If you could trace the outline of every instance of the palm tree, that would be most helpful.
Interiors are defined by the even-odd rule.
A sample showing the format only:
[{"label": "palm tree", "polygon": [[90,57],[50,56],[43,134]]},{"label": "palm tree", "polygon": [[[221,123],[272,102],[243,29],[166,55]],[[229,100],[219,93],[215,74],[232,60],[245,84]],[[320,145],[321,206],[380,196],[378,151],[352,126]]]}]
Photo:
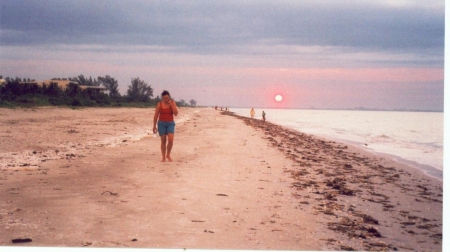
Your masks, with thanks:
[{"label": "palm tree", "polygon": [[98,78],[98,82],[104,86],[109,92],[109,96],[113,98],[118,97],[120,97],[120,94],[118,90],[118,81],[108,75],[107,75],[104,77],[99,76]]},{"label": "palm tree", "polygon": [[83,75],[80,75],[76,77],[71,78],[76,82],[78,82],[79,85],[94,86],[98,86],[101,84],[94,78],[93,80],[92,77],[87,78]]},{"label": "palm tree", "polygon": [[130,87],[128,85],[127,95],[130,99],[136,102],[146,102],[150,101],[151,97],[153,97],[153,88],[144,81],[139,79],[140,78],[132,78]]}]

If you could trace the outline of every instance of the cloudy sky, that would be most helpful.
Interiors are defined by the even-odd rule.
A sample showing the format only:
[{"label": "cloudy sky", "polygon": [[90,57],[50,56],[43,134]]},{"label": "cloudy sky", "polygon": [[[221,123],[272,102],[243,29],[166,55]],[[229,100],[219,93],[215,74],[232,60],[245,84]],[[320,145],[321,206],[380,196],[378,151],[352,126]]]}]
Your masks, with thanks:
[{"label": "cloudy sky", "polygon": [[[72,77],[81,74],[94,77],[109,75],[119,80],[121,93],[125,92],[132,79],[138,77],[152,86],[157,95],[167,88],[175,99],[196,100],[199,105],[212,105],[236,107],[341,108],[363,107],[385,109],[397,108],[442,110],[444,97],[444,0],[319,0],[272,0],[205,1],[91,0],[0,0],[0,75],[44,80],[56,77]],[[273,99],[277,93],[283,96],[283,101],[277,102]]]}]

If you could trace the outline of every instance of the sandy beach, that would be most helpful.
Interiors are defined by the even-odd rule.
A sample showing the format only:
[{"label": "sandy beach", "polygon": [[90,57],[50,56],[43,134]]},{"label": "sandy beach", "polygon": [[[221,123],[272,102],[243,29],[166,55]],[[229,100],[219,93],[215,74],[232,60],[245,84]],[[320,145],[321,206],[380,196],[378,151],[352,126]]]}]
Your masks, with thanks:
[{"label": "sandy beach", "polygon": [[0,109],[0,246],[38,246],[223,249],[314,250],[373,250],[442,251],[442,181],[425,175],[420,171],[408,166],[345,144],[294,131],[271,123],[243,117],[209,108],[180,108],[172,156],[173,162],[160,162],[160,140],[151,133],[154,108],[97,108],[77,109],[44,107],[29,109]]}]

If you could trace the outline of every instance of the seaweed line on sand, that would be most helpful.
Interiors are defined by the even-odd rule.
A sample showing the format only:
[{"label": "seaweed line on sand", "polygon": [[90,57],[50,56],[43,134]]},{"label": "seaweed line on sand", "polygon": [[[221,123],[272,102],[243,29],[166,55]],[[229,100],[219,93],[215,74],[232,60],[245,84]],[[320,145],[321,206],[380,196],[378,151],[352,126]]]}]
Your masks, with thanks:
[{"label": "seaweed line on sand", "polygon": [[[384,190],[383,185],[390,185],[401,194],[417,197],[416,201],[425,203],[430,202],[442,203],[442,188],[437,189],[438,193],[430,192],[427,187],[420,185],[405,184],[402,179],[411,177],[410,173],[397,167],[386,167],[377,159],[352,151],[347,145],[320,138],[283,127],[270,122],[241,116],[231,112],[223,111],[223,115],[236,117],[255,129],[263,132],[270,146],[275,148],[282,152],[286,158],[291,159],[294,164],[288,172],[295,181],[291,187],[296,191],[295,195],[302,207],[306,207],[315,214],[323,214],[334,216],[336,221],[327,222],[327,227],[343,236],[341,243],[336,243],[336,250],[396,250],[403,245],[384,235],[382,231],[391,228],[395,224],[401,232],[407,235],[421,236],[422,239],[434,244],[442,244],[442,221],[429,219],[413,215],[410,211],[406,211],[395,201],[390,198]],[[380,208],[378,220],[371,215],[370,208]],[[410,219],[421,220],[421,225],[411,224]],[[393,224],[386,220],[390,218],[399,219]],[[410,230],[413,226],[416,231]],[[420,232],[425,229],[429,232]],[[434,223],[423,224],[430,221]],[[328,239],[328,244],[333,242]]]}]

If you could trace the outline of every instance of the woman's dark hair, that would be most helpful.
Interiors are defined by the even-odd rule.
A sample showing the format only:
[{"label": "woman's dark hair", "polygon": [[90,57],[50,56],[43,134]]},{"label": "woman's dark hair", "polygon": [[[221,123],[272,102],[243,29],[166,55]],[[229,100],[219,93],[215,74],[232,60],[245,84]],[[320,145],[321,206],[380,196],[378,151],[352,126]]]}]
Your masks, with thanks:
[{"label": "woman's dark hair", "polygon": [[165,95],[169,95],[170,98],[170,94],[167,90],[163,90],[162,95],[161,93],[161,97]]}]

